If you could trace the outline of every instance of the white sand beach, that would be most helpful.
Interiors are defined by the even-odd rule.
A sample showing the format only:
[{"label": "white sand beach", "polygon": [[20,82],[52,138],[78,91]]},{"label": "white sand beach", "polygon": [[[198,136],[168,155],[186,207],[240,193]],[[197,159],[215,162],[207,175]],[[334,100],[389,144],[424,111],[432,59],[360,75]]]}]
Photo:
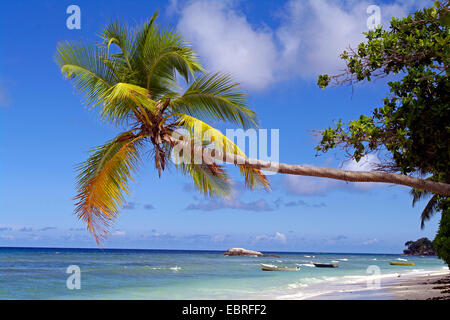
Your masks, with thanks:
[{"label": "white sand beach", "polygon": [[441,272],[433,272],[416,275],[405,275],[399,274],[396,278],[384,279],[378,289],[370,289],[364,288],[363,283],[358,286],[349,287],[339,292],[335,292],[316,296],[308,298],[308,300],[450,300],[450,271],[443,271]]}]

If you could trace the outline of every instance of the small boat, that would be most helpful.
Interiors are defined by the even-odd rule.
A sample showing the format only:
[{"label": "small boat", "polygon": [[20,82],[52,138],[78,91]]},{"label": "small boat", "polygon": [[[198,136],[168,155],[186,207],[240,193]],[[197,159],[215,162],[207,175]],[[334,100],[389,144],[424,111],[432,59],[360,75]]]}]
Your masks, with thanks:
[{"label": "small boat", "polygon": [[392,265],[408,266],[414,266],[415,264],[411,262],[398,262],[390,261],[389,264]]},{"label": "small boat", "polygon": [[300,267],[296,267],[280,266],[273,265],[267,264],[261,264],[261,267],[262,271],[299,271],[300,269]]},{"label": "small boat", "polygon": [[337,264],[333,264],[321,263],[314,263],[313,261],[313,263],[315,267],[324,268],[336,268],[340,265]]}]

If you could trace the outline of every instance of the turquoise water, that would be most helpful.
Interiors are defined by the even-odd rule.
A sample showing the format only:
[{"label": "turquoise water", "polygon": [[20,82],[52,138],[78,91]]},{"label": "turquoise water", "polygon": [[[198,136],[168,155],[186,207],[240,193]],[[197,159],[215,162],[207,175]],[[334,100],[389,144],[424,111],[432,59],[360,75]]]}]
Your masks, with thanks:
[{"label": "turquoise water", "polygon": [[[399,255],[295,253],[277,253],[281,258],[235,257],[224,257],[220,251],[129,250],[12,248],[0,248],[0,299],[300,299],[317,296],[318,294],[353,290],[357,287],[363,288],[367,287],[367,279],[379,279],[381,286],[401,274],[403,276],[425,274],[432,272],[442,272],[448,269],[443,262],[435,257],[407,257]],[[69,276],[66,272],[69,265],[77,265],[81,272],[80,278],[81,290],[69,290],[66,286],[66,281]],[[292,272],[262,272],[259,263],[294,266],[300,266],[300,271]],[[314,268],[312,262],[339,263],[339,268],[335,269]],[[416,266],[389,266],[389,260],[414,262]],[[366,273],[369,266],[378,266],[381,274]]]}]

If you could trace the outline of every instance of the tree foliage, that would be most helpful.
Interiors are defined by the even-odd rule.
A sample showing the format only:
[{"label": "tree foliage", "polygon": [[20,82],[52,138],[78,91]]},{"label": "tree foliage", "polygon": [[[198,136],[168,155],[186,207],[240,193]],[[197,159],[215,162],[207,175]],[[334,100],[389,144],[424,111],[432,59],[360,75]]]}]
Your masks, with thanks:
[{"label": "tree foliage", "polygon": [[434,240],[433,245],[436,251],[438,257],[445,261],[450,268],[450,202],[448,199],[442,203],[442,216],[440,222],[438,231]]},{"label": "tree foliage", "polygon": [[404,244],[408,247],[408,249],[404,251],[407,252],[411,254],[425,254],[434,253],[435,251],[432,243],[428,238],[424,237],[419,239],[415,241],[409,241]]},{"label": "tree foliage", "polygon": [[324,88],[329,84],[352,83],[365,80],[370,81],[375,78],[396,74],[400,75],[401,79],[389,82],[390,95],[384,99],[383,105],[375,109],[371,115],[361,115],[359,119],[351,121],[346,125],[340,120],[336,126],[323,131],[322,140],[316,150],[324,152],[341,145],[357,160],[370,152],[386,149],[392,157],[392,162],[390,167],[403,173],[419,172],[437,174],[440,181],[449,181],[448,168],[450,157],[448,147],[450,128],[449,123],[450,107],[449,102],[450,83],[448,77],[448,69],[450,54],[450,32],[448,24],[449,12],[448,1],[441,4],[436,3],[436,7],[419,10],[403,19],[393,18],[388,31],[380,27],[365,33],[367,41],[359,44],[357,49],[342,52],[341,58],[346,62],[347,68],[345,73],[335,76],[323,75],[319,76],[318,85]]},{"label": "tree foliage", "polygon": [[[365,33],[366,41],[359,44],[357,48],[345,51],[340,55],[346,64],[346,71],[337,75],[319,75],[318,84],[322,89],[330,85],[352,84],[362,81],[371,81],[377,78],[393,76],[395,80],[388,82],[390,93],[385,98],[382,105],[374,109],[371,115],[361,115],[358,119],[350,121],[346,124],[340,119],[335,126],[323,130],[321,142],[316,148],[320,152],[326,152],[333,148],[342,147],[356,162],[369,153],[382,151],[388,155],[379,169],[407,174],[427,175],[431,181],[450,183],[450,154],[449,150],[450,134],[449,64],[450,52],[450,13],[448,1],[436,1],[433,7],[417,10],[414,14],[402,19],[393,18],[388,29],[380,27]],[[418,189],[412,191],[414,205],[417,200],[428,196],[432,198],[422,213],[422,225],[433,213],[442,209],[442,202],[449,197],[433,195]]]},{"label": "tree foliage", "polygon": [[[177,32],[159,27],[155,22],[157,12],[150,20],[133,28],[118,20],[111,21],[100,33],[101,42],[97,45],[74,42],[59,43],[55,59],[65,77],[71,81],[89,107],[98,109],[102,119],[126,130],[103,145],[93,149],[88,159],[77,167],[78,177],[75,214],[87,224],[88,229],[95,237],[98,243],[107,233],[129,193],[129,184],[136,170],[143,161],[143,154],[152,154],[159,176],[170,163],[169,158],[174,147],[172,136],[182,137],[183,141],[199,142],[211,152],[215,150],[245,157],[244,153],[230,140],[205,122],[227,122],[239,127],[247,128],[258,125],[256,115],[246,104],[246,96],[229,75],[217,73],[206,74],[193,49]],[[230,196],[231,182],[223,166],[214,162],[197,164],[190,160],[195,158],[182,154],[183,162],[175,164],[176,169],[192,178],[195,186],[206,195]],[[259,169],[240,165],[240,169],[247,185],[252,188],[260,185],[269,189],[269,182]],[[180,78],[188,88],[183,92],[178,84]]]}]

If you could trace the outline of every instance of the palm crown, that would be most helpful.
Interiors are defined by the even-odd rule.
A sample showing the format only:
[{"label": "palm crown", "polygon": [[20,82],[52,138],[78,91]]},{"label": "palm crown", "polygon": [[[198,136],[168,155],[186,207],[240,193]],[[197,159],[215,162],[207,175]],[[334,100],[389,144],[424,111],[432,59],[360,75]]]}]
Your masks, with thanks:
[{"label": "palm crown", "polygon": [[[129,129],[115,137],[105,144],[91,150],[89,158],[78,166],[76,205],[75,213],[85,222],[98,243],[104,238],[118,214],[125,195],[129,193],[128,183],[140,163],[144,152],[151,151],[159,174],[166,168],[171,152],[176,144],[173,139],[174,133],[184,132],[182,139],[202,143],[202,147],[242,156],[246,156],[238,147],[218,131],[208,125],[208,121],[221,121],[247,128],[257,125],[256,115],[246,104],[244,94],[227,74],[206,74],[189,44],[183,41],[178,33],[158,27],[155,23],[156,12],[152,19],[132,29],[119,21],[112,21],[100,32],[101,41],[96,47],[83,43],[59,43],[55,60],[60,67],[62,74],[72,81],[88,106],[98,108],[102,118],[118,126],[125,126]],[[192,161],[175,162],[175,167],[191,177],[199,190],[208,195],[229,196],[231,183],[223,166],[214,162],[197,164]],[[258,169],[240,164],[240,171],[249,187],[253,188],[258,184],[268,188],[269,184],[265,176]],[[176,77],[181,77],[187,84],[187,89],[181,94]]]},{"label": "palm crown", "polygon": [[[415,206],[418,201],[431,197],[421,213],[421,229],[423,229],[426,221],[431,219],[434,214],[439,211],[439,201],[442,196],[420,189],[414,188],[410,190],[410,194],[413,198],[412,205]],[[439,181],[440,178],[439,175],[434,175],[427,178],[425,180],[434,181]]]}]

